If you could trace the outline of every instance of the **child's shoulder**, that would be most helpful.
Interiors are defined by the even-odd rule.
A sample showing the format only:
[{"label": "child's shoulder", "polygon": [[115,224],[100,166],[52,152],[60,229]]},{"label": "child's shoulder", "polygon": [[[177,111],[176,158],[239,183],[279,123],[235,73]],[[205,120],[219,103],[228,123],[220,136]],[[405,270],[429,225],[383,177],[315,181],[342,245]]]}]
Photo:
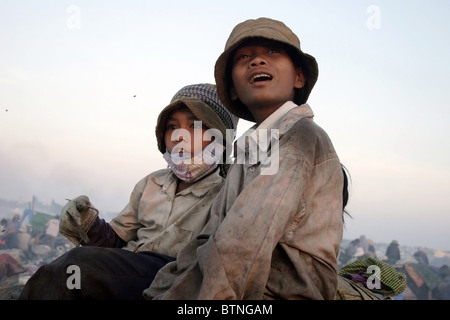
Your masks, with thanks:
[{"label": "child's shoulder", "polygon": [[320,126],[314,121],[314,115],[310,107],[303,105],[294,108],[288,111],[283,117],[279,128],[281,133],[285,133],[295,131],[309,131],[322,130]]},{"label": "child's shoulder", "polygon": [[138,181],[137,185],[148,185],[149,183],[153,183],[162,184],[168,179],[172,172],[170,168],[163,168],[165,169],[160,169],[152,172],[148,174],[142,178]]},{"label": "child's shoulder", "polygon": [[318,124],[314,120],[313,116],[301,116],[295,113],[288,114],[283,124],[280,128],[280,136],[284,136],[284,139],[288,139],[291,140],[291,146],[296,146],[295,148],[306,150],[317,150],[318,146],[322,146],[318,149],[325,149],[330,151],[334,150],[331,139],[326,131]]}]

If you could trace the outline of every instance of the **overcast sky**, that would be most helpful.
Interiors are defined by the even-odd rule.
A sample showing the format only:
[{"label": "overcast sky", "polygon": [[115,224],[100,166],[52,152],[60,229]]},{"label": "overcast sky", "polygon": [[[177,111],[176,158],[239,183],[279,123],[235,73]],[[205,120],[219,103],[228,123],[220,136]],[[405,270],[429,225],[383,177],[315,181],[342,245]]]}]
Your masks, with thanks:
[{"label": "overcast sky", "polygon": [[[150,172],[166,166],[157,148],[154,130],[159,111],[167,105],[175,92],[184,85],[202,82],[214,82],[213,67],[233,27],[243,20],[265,16],[283,21],[299,36],[303,50],[316,57],[319,65],[319,78],[308,101],[315,114],[315,121],[328,132],[343,163],[349,169],[352,180],[348,210],[354,218],[347,220],[344,238],[353,239],[363,234],[377,242],[389,242],[395,238],[400,244],[450,250],[450,43],[449,0],[415,1],[364,1],[360,0],[278,1],[158,1],[130,0],[16,1],[0,0],[0,198],[29,202],[34,194],[41,202],[65,204],[65,200],[86,193],[107,221],[124,207],[135,184]],[[241,134],[250,124],[242,121],[240,127]]]}]

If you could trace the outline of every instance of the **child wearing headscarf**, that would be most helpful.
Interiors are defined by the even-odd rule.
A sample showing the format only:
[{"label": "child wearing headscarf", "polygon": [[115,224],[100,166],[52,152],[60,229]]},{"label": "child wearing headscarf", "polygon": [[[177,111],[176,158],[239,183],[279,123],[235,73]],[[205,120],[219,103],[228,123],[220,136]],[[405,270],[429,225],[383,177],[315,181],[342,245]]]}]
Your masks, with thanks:
[{"label": "child wearing headscarf", "polygon": [[[238,118],[230,113],[222,104],[218,97],[215,85],[203,83],[186,86],[179,90],[168,105],[160,112],[155,131],[159,150],[168,163],[168,167],[148,174],[136,184],[130,196],[130,201],[120,213],[108,223],[98,217],[98,211],[91,203],[89,198],[83,195],[69,201],[63,209],[60,218],[60,232],[77,246],[49,264],[41,266],[25,285],[18,299],[112,299],[129,300],[142,299],[142,291],[149,285],[159,268],[173,260],[184,245],[197,236],[209,218],[211,204],[224,182],[229,164],[230,153],[227,149],[234,139]],[[68,270],[68,265],[76,268]]]}]

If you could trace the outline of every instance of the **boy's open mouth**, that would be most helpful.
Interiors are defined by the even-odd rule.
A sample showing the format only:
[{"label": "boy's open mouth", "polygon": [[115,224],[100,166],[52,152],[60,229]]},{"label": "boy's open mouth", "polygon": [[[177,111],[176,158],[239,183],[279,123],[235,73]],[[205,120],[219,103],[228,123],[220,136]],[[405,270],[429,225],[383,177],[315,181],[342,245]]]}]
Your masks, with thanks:
[{"label": "boy's open mouth", "polygon": [[253,76],[250,80],[250,83],[252,83],[264,81],[268,81],[272,80],[272,76],[268,74],[262,73],[261,74],[257,74]]}]

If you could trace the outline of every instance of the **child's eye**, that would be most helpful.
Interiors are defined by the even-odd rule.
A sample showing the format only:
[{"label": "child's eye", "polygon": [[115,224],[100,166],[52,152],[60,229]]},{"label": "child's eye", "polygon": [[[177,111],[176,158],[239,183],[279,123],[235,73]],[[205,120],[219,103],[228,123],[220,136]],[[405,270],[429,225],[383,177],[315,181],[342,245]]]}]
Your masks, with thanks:
[{"label": "child's eye", "polygon": [[235,59],[236,61],[245,60],[243,59],[247,59],[251,56],[247,54],[239,54],[241,55],[237,55]]},{"label": "child's eye", "polygon": [[270,49],[269,52],[270,54],[275,53],[279,53],[282,51],[278,49]]},{"label": "child's eye", "polygon": [[177,127],[173,124],[167,124],[166,127],[166,131],[171,130],[175,130],[176,128]]}]

